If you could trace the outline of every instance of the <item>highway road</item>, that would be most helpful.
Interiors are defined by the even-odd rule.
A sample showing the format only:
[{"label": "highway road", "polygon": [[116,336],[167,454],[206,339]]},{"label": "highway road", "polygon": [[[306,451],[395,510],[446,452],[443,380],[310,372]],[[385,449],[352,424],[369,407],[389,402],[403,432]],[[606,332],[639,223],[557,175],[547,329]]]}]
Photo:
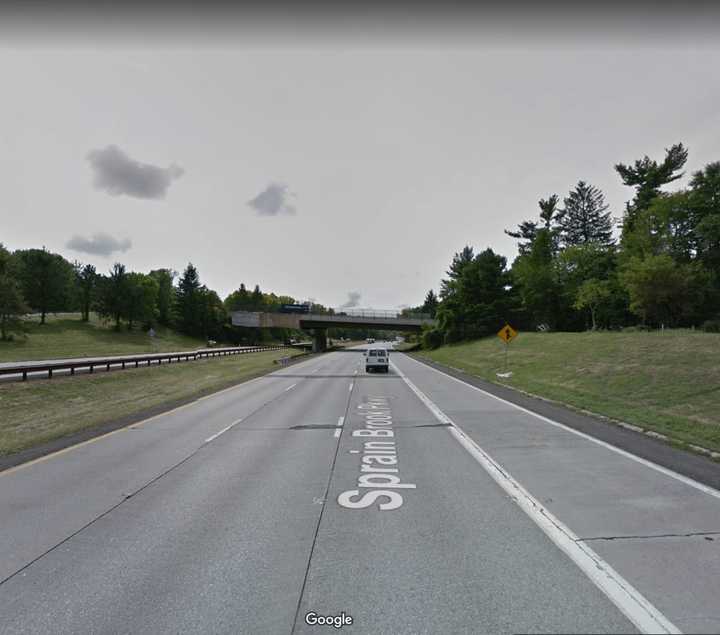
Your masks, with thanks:
[{"label": "highway road", "polygon": [[315,357],[129,427],[0,474],[0,633],[288,633],[333,632],[334,626],[314,624],[321,615],[343,620],[342,632],[366,633],[661,632],[719,632],[720,620],[720,492],[505,402],[399,353],[392,353],[390,374],[366,375],[360,353],[338,352]]}]

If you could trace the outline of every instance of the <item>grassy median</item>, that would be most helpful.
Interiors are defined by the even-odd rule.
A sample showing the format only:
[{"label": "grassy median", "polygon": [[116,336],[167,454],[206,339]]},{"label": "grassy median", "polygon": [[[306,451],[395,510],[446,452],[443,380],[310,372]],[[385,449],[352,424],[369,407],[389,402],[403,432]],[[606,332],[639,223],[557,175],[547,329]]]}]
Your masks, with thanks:
[{"label": "grassy median", "polygon": [[279,350],[259,353],[237,355],[106,373],[0,384],[0,456],[9,454],[157,407],[202,395],[262,374],[277,368],[276,360],[282,357],[300,355],[297,350]]},{"label": "grassy median", "polygon": [[27,333],[25,337],[16,335],[12,342],[0,342],[0,362],[20,361],[74,357],[103,356],[186,350],[190,350],[206,346],[206,341],[180,334],[164,327],[156,327],[156,337],[151,337],[144,331],[137,329],[130,332],[125,328],[115,331],[111,324],[101,321],[92,313],[90,322],[82,322],[79,314],[47,315],[46,324],[40,325],[38,317],[26,320]]},{"label": "grassy median", "polygon": [[421,355],[496,383],[500,383],[578,408],[653,430],[680,441],[720,451],[720,335],[688,330],[667,331],[663,332],[591,333],[522,333],[510,344],[508,360],[509,378],[499,378],[496,373],[504,371],[505,346],[496,336],[464,344],[442,347],[434,351],[421,351]]}]

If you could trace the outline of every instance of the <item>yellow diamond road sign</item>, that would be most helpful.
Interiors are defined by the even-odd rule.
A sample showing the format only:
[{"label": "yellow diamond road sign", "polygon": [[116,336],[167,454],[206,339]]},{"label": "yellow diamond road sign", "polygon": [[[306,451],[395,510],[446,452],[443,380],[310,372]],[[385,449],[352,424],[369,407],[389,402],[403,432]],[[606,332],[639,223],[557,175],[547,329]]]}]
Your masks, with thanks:
[{"label": "yellow diamond road sign", "polygon": [[518,335],[518,332],[514,329],[508,324],[507,324],[496,334],[507,344]]}]

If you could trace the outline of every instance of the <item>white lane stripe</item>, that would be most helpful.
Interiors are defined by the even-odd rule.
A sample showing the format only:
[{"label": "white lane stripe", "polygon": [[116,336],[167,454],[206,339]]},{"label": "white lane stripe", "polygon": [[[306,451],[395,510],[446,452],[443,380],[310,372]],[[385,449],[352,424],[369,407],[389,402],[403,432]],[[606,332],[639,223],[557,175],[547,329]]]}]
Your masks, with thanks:
[{"label": "white lane stripe", "polygon": [[349,391],[351,392],[353,390],[354,384],[355,383],[351,383],[349,386]]},{"label": "white lane stripe", "polygon": [[286,392],[294,388],[297,384],[298,383],[295,383],[285,389]]},{"label": "white lane stripe", "polygon": [[204,442],[206,444],[212,441],[229,430],[234,426],[239,423],[244,419],[240,418],[213,435],[206,439]]},{"label": "white lane stripe", "polygon": [[588,577],[642,633],[682,633],[679,629],[671,622],[638,591],[587,545],[579,542],[577,536],[566,526],[545,508],[504,468],[468,436],[433,402],[412,383],[393,363],[396,372],[441,423],[449,424],[449,432],[476,460],[496,482],[542,530]]},{"label": "white lane stripe", "polygon": [[341,428],[340,430],[339,428],[335,430],[334,435],[335,438],[339,438],[341,433]]},{"label": "white lane stripe", "polygon": [[358,373],[358,370],[357,369],[352,373],[355,375],[359,374]]},{"label": "white lane stripe", "polygon": [[618,447],[544,416],[504,399],[437,369],[417,361],[407,356],[403,356],[424,368],[432,370],[467,387],[477,391],[485,395],[535,417],[549,424],[567,431],[601,446],[685,484],[713,497],[720,499],[720,491],[715,489],[653,462],[633,454]]},{"label": "white lane stripe", "polygon": [[345,417],[344,416],[340,416],[338,419],[337,427],[341,427],[343,426]]}]

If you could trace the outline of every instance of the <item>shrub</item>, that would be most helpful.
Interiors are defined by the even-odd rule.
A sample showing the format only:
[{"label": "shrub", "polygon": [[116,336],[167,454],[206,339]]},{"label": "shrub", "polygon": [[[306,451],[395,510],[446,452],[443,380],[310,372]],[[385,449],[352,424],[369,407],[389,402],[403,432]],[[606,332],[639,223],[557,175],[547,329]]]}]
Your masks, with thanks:
[{"label": "shrub", "polygon": [[708,320],[703,323],[701,327],[703,331],[710,333],[720,333],[720,319],[715,319],[711,320]]},{"label": "shrub", "polygon": [[422,336],[422,342],[423,348],[428,349],[435,349],[442,345],[444,340],[444,335],[442,331],[438,329],[431,329],[424,332]]}]

